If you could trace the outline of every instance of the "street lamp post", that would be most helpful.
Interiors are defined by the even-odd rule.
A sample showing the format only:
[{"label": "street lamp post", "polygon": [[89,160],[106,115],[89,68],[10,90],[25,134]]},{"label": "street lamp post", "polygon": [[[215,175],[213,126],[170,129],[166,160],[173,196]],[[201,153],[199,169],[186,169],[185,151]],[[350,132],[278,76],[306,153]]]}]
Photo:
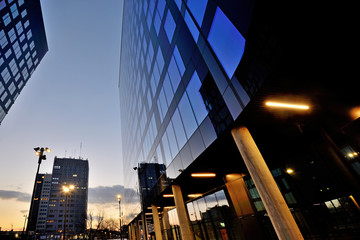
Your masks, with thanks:
[{"label": "street lamp post", "polygon": [[49,152],[51,152],[51,149],[47,147],[45,148],[36,147],[35,149],[34,147],[35,153],[38,157],[39,155],[38,161],[38,165],[34,183],[34,185],[31,202],[30,208],[28,221],[26,229],[26,240],[27,238],[28,240],[30,223],[32,223],[34,202],[34,199],[36,191],[37,182],[37,178],[39,171],[40,165],[42,161],[42,160],[46,160],[46,156],[44,153],[44,151]]},{"label": "street lamp post", "polygon": [[117,195],[119,206],[119,217],[120,229],[119,227],[120,234],[120,238],[121,240],[123,239],[122,236],[122,231],[121,227],[122,229],[121,214],[121,197],[123,197],[119,194],[120,195]]},{"label": "street lamp post", "polygon": [[65,194],[65,211],[64,215],[63,232],[63,240],[66,240],[66,229],[67,213],[68,197],[70,190],[73,190],[74,189],[74,185],[70,185],[69,187],[65,186],[63,186],[63,190]]}]

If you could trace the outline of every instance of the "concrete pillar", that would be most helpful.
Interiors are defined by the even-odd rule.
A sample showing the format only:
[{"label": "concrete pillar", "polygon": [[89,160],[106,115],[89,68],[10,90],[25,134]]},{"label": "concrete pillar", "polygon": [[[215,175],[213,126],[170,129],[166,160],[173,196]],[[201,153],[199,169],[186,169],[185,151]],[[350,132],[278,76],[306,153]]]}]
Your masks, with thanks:
[{"label": "concrete pillar", "polygon": [[141,234],[140,221],[142,220],[136,220],[136,238],[137,240],[141,240]]},{"label": "concrete pillar", "polygon": [[190,240],[194,240],[194,235],[191,227],[189,218],[188,213],[185,206],[182,193],[180,186],[176,185],[172,185],[172,191],[174,195],[174,198],[180,226],[181,234],[182,239]]},{"label": "concrete pillar", "polygon": [[132,223],[131,226],[131,238],[132,240],[136,240],[135,224],[136,223]]},{"label": "concrete pillar", "polygon": [[141,218],[142,216],[143,231],[144,239],[147,240],[148,238],[147,228],[147,224],[146,219],[145,212],[143,212]]},{"label": "concrete pillar", "polygon": [[265,162],[250,133],[246,127],[242,126],[234,128],[231,132],[233,137],[245,163],[252,179],[257,189],[279,239],[282,240],[293,240],[304,239],[286,203],[270,171]]},{"label": "concrete pillar", "polygon": [[154,229],[156,238],[156,240],[163,240],[161,229],[160,221],[157,206],[153,205],[151,207],[152,209],[154,225]]},{"label": "concrete pillar", "polygon": [[164,232],[165,232],[164,236],[165,240],[169,240],[169,233],[171,229],[168,213],[168,209],[166,208],[164,208],[162,216]]}]

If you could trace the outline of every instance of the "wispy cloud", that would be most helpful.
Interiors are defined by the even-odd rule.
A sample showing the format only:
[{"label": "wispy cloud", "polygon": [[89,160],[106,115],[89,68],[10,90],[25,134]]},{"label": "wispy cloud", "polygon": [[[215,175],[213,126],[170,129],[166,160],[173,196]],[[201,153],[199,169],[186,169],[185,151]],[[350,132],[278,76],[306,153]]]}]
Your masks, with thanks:
[{"label": "wispy cloud", "polygon": [[[121,185],[115,185],[111,186],[100,186],[92,188],[89,188],[89,203],[113,203],[117,201],[117,195],[120,194],[122,195],[125,202],[130,203],[139,201],[138,195],[136,191],[132,189],[128,189]],[[0,199],[6,200],[7,199],[15,199],[16,201],[29,202],[31,199],[31,194],[26,193],[18,191],[0,190]]]},{"label": "wispy cloud", "polygon": [[1,190],[0,191],[0,199],[6,200],[7,199],[15,199],[16,201],[29,202],[31,199],[31,194],[26,193],[17,191]]},{"label": "wispy cloud", "polygon": [[120,185],[115,185],[111,186],[100,186],[93,188],[89,188],[89,203],[113,203],[117,201],[117,195],[120,194],[123,196],[123,200],[129,203],[139,201],[139,199],[138,195],[135,190],[131,189],[124,188],[124,186]]}]

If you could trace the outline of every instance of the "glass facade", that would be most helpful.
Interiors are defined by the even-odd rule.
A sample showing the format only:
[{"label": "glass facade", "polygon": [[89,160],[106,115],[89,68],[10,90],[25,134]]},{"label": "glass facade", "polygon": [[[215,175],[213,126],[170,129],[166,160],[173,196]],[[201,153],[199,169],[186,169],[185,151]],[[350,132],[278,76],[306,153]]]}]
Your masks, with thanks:
[{"label": "glass facade", "polygon": [[[216,6],[208,6],[207,1],[184,2],[150,1],[125,2],[124,21],[129,23],[123,25],[120,82],[120,93],[122,105],[130,107],[123,110],[122,120],[123,128],[129,130],[124,137],[124,146],[126,162],[124,170],[127,174],[125,186],[132,187],[136,180],[136,174],[129,171],[140,162],[166,164],[168,174],[174,178],[180,173],[176,170],[171,171],[175,165],[185,168],[215,140],[217,135],[225,128],[215,131],[209,113],[210,103],[205,102],[201,89],[202,83],[206,80],[218,84],[219,98],[230,100],[222,106],[227,115],[227,124],[239,115],[240,111],[230,113],[228,105],[234,105],[241,109],[248,100],[242,98],[245,92],[240,96],[237,92],[226,72],[229,65],[233,72],[241,57],[235,60],[216,54],[217,49],[221,49],[221,40],[214,38],[219,24],[230,24],[231,34],[242,36],[222,11],[220,17]],[[179,156],[188,148],[192,149],[191,159],[182,160]],[[210,29],[202,28],[203,22],[213,22],[214,27]],[[218,80],[214,80],[211,71],[216,72]],[[204,19],[206,12],[213,13]],[[215,62],[222,61],[224,65]],[[197,32],[196,39],[193,32]]]},{"label": "glass facade", "polygon": [[3,0],[0,3],[0,89],[0,124],[22,90],[39,63],[48,50],[47,42],[45,32],[41,11],[40,1],[31,1],[19,0],[15,1]]},{"label": "glass facade", "polygon": [[[141,214],[152,215],[147,209],[152,205],[157,205],[163,222],[168,214],[170,228],[163,223],[162,233],[174,239],[181,239],[180,224],[173,199],[164,199],[163,194],[172,194],[171,185],[180,185],[195,240],[196,239],[278,239],[259,192],[231,135],[231,130],[240,125],[247,126],[265,160],[268,167],[303,236],[307,239],[320,239],[332,236],[341,238],[356,239],[360,236],[359,219],[359,161],[358,130],[360,113],[350,119],[347,111],[352,107],[360,105],[356,91],[348,89],[346,84],[332,85],[327,79],[338,79],[317,64],[320,59],[329,66],[333,63],[323,42],[328,39],[318,32],[317,8],[300,8],[308,14],[306,20],[292,12],[281,11],[283,4],[249,0],[231,1],[209,0],[205,1],[175,0],[136,0],[125,1],[124,8],[119,78],[125,189],[125,223],[146,226],[141,219]],[[139,182],[137,172],[133,169],[141,164],[163,164],[166,169],[151,189],[144,207],[139,200]],[[293,111],[268,109],[263,105],[268,98],[310,103],[315,107],[304,115]],[[213,179],[195,179],[190,176],[194,172],[214,172],[217,176]],[[300,36],[299,32],[309,32],[321,40],[309,40],[306,34]],[[300,7],[290,3],[289,9]]]}]

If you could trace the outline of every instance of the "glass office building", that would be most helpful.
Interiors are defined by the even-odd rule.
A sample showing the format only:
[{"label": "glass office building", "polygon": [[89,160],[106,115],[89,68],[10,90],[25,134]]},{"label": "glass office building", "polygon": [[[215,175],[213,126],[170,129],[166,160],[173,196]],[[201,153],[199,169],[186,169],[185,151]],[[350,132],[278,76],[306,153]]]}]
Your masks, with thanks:
[{"label": "glass office building", "polygon": [[0,3],[0,124],[31,76],[42,59],[48,50],[48,48],[40,4],[39,0],[32,1],[28,0],[1,0]]},{"label": "glass office building", "polygon": [[[89,171],[88,160],[68,158],[61,158],[55,157],[54,161],[51,184],[51,188],[48,207],[45,233],[43,238],[52,239],[60,239],[64,233],[65,229],[67,238],[76,238],[85,233],[86,226],[88,195],[88,177]],[[64,191],[64,187],[68,187],[73,186],[74,188],[70,190],[67,195]]]},{"label": "glass office building", "polygon": [[[234,1],[207,0],[203,1],[169,0],[136,0],[124,2],[119,85],[120,96],[125,187],[130,190],[125,193],[125,221],[130,227],[130,237],[139,239],[147,237],[144,220],[139,214],[155,214],[135,202],[139,184],[135,167],[142,163],[154,163],[163,164],[167,167],[151,191],[152,200],[148,200],[147,207],[158,206],[162,223],[161,233],[174,239],[184,239],[181,220],[172,195],[174,185],[180,186],[193,239],[277,239],[276,229],[260,196],[262,194],[244,162],[244,155],[240,154],[231,132],[239,126],[245,126],[249,129],[286,204],[302,235],[309,240],[332,236],[353,239],[359,238],[360,230],[358,196],[359,185],[358,132],[359,122],[356,107],[360,105],[356,90],[348,87],[352,80],[346,77],[350,73],[337,63],[339,59],[344,59],[343,52],[329,49],[340,41],[338,37],[329,38],[332,32],[331,25],[340,23],[334,21],[330,14],[320,11],[321,6],[303,4],[299,6],[294,3],[272,3],[248,0]],[[267,100],[308,104],[311,109],[303,112],[273,108],[264,105]],[[191,173],[207,173],[214,174],[212,178],[194,178]],[[342,84],[336,84],[340,75]],[[327,6],[333,10],[336,6]]]}]

